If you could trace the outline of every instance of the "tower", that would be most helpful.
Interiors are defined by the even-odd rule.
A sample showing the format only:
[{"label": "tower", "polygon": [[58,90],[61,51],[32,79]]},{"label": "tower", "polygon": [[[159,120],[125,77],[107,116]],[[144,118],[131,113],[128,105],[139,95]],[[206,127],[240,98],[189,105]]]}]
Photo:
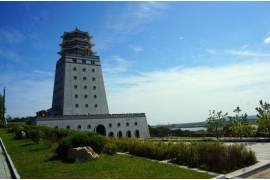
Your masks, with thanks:
[{"label": "tower", "polygon": [[74,31],[64,33],[61,37],[63,39],[61,45],[61,51],[57,53],[61,56],[56,65],[54,85],[53,93],[52,106],[50,113],[52,115],[74,115],[97,114],[107,114],[109,113],[103,78],[100,59],[92,49],[94,45],[90,41],[92,37],[88,32],[83,32],[76,28]]}]

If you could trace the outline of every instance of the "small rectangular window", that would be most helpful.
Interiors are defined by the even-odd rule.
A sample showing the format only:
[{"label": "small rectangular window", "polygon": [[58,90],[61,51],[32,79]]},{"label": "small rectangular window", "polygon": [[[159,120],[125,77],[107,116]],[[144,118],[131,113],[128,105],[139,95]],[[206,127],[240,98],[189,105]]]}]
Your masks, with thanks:
[{"label": "small rectangular window", "polygon": [[86,63],[86,60],[82,59],[82,63]]},{"label": "small rectangular window", "polygon": [[73,62],[77,62],[77,59],[75,58],[73,58]]}]

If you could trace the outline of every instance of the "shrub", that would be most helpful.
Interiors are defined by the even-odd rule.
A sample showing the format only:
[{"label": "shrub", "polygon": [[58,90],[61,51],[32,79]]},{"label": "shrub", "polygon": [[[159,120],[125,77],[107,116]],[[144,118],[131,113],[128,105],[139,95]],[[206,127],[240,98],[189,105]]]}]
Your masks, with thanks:
[{"label": "shrub", "polygon": [[72,145],[73,147],[88,146],[92,143],[90,143],[90,138],[86,132],[78,132],[72,135],[70,135],[72,141]]},{"label": "shrub", "polygon": [[106,142],[105,138],[103,136],[99,135],[95,136],[90,137],[90,139],[89,144],[92,149],[97,153],[101,153],[101,152],[103,149]]},{"label": "shrub", "polygon": [[63,139],[59,140],[57,150],[56,148],[56,152],[60,157],[65,158],[66,158],[68,150],[74,147],[72,144],[72,140],[71,137],[64,137],[66,138],[61,138]]},{"label": "shrub", "polygon": [[112,155],[116,154],[117,150],[117,146],[115,144],[111,143],[109,143],[105,144],[105,145],[102,152],[103,152],[107,154]]},{"label": "shrub", "polygon": [[34,129],[29,131],[28,130],[28,135],[31,140],[37,144],[39,143],[41,138],[42,138],[43,134],[43,132],[39,129],[34,130],[36,129]]}]

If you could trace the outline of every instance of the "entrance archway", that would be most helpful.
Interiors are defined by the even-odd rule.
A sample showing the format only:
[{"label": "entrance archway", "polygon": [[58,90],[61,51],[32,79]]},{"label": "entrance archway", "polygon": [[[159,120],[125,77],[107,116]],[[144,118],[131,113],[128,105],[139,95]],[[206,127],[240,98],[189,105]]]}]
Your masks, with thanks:
[{"label": "entrance archway", "polygon": [[100,124],[100,126],[99,124],[96,128],[96,132],[104,136],[106,136],[106,130],[104,126]]},{"label": "entrance archway", "polygon": [[126,133],[126,137],[131,137],[131,132],[128,130]]},{"label": "entrance archway", "polygon": [[139,130],[136,130],[135,133],[135,137],[139,138],[140,137]]},{"label": "entrance archway", "polygon": [[120,130],[117,134],[117,138],[121,138],[122,136],[122,132]]}]

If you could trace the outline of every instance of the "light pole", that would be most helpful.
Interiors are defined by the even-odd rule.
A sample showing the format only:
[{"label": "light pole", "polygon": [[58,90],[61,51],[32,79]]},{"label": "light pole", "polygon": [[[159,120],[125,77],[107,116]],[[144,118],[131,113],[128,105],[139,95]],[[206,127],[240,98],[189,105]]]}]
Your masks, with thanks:
[{"label": "light pole", "polygon": [[7,123],[5,119],[5,88],[4,86],[3,100],[3,114],[2,118],[3,116],[3,121],[5,120],[5,123],[6,125]]}]

